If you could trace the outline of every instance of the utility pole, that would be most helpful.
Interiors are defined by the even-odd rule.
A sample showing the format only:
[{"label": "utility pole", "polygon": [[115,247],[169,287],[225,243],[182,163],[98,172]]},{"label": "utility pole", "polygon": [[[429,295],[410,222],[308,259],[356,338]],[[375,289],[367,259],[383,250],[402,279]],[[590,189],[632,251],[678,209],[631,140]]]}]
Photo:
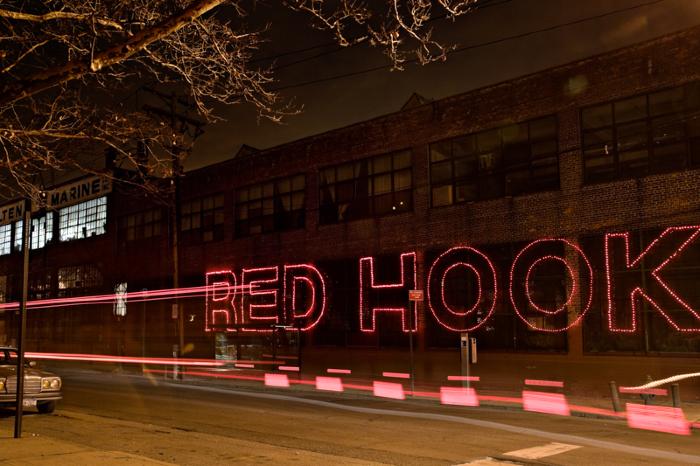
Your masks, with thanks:
[{"label": "utility pole", "polygon": [[18,354],[16,375],[17,379],[16,386],[16,406],[14,432],[14,438],[21,438],[24,394],[24,358],[27,312],[28,282],[29,254],[31,227],[31,201],[27,198],[24,203],[23,222],[23,237],[22,241],[23,249],[23,265],[22,292],[19,311],[18,341],[17,350]]},{"label": "utility pole", "polygon": [[[171,255],[173,278],[172,282],[173,288],[178,289],[180,285],[179,248],[180,202],[180,179],[182,168],[180,161],[181,152],[187,149],[178,146],[176,135],[185,135],[190,128],[194,128],[193,140],[203,133],[202,128],[206,123],[179,112],[179,106],[183,106],[186,110],[193,110],[193,106],[185,99],[177,96],[174,91],[168,94],[144,85],[143,89],[149,93],[160,98],[167,107],[167,109],[151,105],[143,105],[144,110],[168,120],[172,133],[173,141],[171,149],[172,154],[171,201],[171,206],[169,214]],[[184,311],[175,297],[176,301],[172,308],[172,315],[176,321],[178,347],[176,353],[179,357],[183,357],[184,343]]]}]

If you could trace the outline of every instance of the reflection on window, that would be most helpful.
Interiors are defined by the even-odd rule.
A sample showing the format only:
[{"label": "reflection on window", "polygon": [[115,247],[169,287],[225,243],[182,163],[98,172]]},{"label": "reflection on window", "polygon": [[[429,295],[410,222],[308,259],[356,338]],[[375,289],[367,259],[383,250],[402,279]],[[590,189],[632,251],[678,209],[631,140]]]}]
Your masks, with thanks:
[{"label": "reflection on window", "polygon": [[412,211],[412,155],[410,151],[402,151],[391,154],[382,155],[359,161],[347,163],[321,170],[320,175],[320,224],[330,224],[357,219]]},{"label": "reflection on window", "polygon": [[86,265],[64,267],[58,268],[58,288],[60,296],[70,295],[74,290],[84,290],[98,288],[103,284],[103,278],[98,266],[88,264]]},{"label": "reflection on window", "polygon": [[[42,248],[53,239],[54,227],[54,212],[48,212],[40,217],[32,218],[32,226],[30,236],[30,249],[33,250]],[[14,223],[14,251],[21,251],[23,243],[23,220]],[[0,239],[2,239],[2,230],[0,230]],[[2,250],[0,245],[0,255]]]},{"label": "reflection on window", "polygon": [[653,173],[669,172],[700,165],[700,83],[693,83],[688,85],[586,108],[581,112],[585,181],[591,183],[638,177]]},{"label": "reflection on window", "polygon": [[12,247],[12,229],[14,225],[10,224],[0,226],[0,255],[10,254]]},{"label": "reflection on window", "polygon": [[305,223],[305,179],[304,174],[250,186],[236,191],[236,205],[235,209],[236,227],[236,236],[240,237],[254,234],[303,228]]},{"label": "reflection on window", "polygon": [[484,131],[436,143],[430,145],[432,207],[539,191],[559,189],[559,178],[557,133],[557,121],[553,115],[543,118]]},{"label": "reflection on window", "polygon": [[59,209],[59,237],[60,241],[69,241],[104,234],[106,229],[107,211],[107,197],[102,197]]},{"label": "reflection on window", "polygon": [[8,277],[7,275],[0,275],[0,303],[4,303],[7,302],[7,295],[8,291],[7,287]]},{"label": "reflection on window", "polygon": [[162,233],[162,209],[156,208],[122,217],[119,222],[119,239],[127,241],[133,241],[150,238],[158,236]]},{"label": "reflection on window", "polygon": [[43,299],[51,297],[52,287],[52,274],[48,271],[43,271],[41,272],[31,273],[28,278],[29,286],[28,294],[30,299]]},{"label": "reflection on window", "polygon": [[182,205],[181,214],[181,230],[183,233],[183,241],[188,242],[207,242],[217,240],[222,240],[224,236],[224,198],[223,194],[217,194],[187,202]]},{"label": "reflection on window", "polygon": [[54,216],[53,212],[47,212],[44,216],[32,219],[31,241],[30,246],[31,249],[36,249],[43,248],[47,243],[53,239],[53,223]]}]

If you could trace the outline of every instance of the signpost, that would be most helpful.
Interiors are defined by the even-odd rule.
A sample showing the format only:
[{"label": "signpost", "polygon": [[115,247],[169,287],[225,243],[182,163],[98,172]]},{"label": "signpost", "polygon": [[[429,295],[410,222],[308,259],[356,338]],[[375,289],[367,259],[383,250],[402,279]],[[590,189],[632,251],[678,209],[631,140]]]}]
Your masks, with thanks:
[{"label": "signpost", "polygon": [[414,381],[415,377],[414,364],[413,335],[413,325],[414,327],[413,319],[414,313],[413,311],[417,309],[417,303],[424,300],[423,290],[409,290],[408,295],[409,301],[413,306],[413,310],[408,309],[409,340],[410,368],[411,393],[413,397],[415,389],[415,385]]},{"label": "signpost", "polygon": [[21,438],[22,427],[24,379],[24,358],[27,310],[28,282],[29,254],[31,227],[31,200],[25,200],[23,216],[23,237],[22,241],[23,249],[23,268],[22,291],[19,313],[18,343],[17,352],[18,352],[16,378],[17,376],[16,389],[16,407],[14,431],[14,438]]}]

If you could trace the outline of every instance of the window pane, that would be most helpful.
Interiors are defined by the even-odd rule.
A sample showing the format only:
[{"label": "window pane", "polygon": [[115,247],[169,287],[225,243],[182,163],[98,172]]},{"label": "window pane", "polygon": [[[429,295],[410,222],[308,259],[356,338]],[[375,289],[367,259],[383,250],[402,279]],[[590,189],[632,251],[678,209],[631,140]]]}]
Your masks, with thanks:
[{"label": "window pane", "polygon": [[393,165],[393,169],[396,170],[409,167],[411,166],[411,155],[412,155],[410,151],[404,151],[398,153],[394,155]]},{"label": "window pane", "polygon": [[647,117],[646,100],[646,96],[640,96],[624,100],[614,103],[615,121],[617,123],[631,121]]},{"label": "window pane", "polygon": [[447,162],[436,163],[431,166],[431,182],[434,184],[439,184],[452,179],[452,161],[445,161]]},{"label": "window pane", "polygon": [[451,157],[451,141],[446,141],[444,142],[436,143],[430,145],[431,162],[435,162],[447,160]]},{"label": "window pane", "polygon": [[447,186],[434,187],[432,190],[432,204],[434,207],[452,204],[452,185],[445,185]]},{"label": "window pane", "polygon": [[649,112],[651,116],[673,113],[682,113],[684,106],[684,94],[682,86],[676,88],[655,93],[649,95]]},{"label": "window pane", "polygon": [[604,104],[597,106],[583,109],[582,114],[582,124],[584,129],[597,128],[612,125],[612,104]]}]

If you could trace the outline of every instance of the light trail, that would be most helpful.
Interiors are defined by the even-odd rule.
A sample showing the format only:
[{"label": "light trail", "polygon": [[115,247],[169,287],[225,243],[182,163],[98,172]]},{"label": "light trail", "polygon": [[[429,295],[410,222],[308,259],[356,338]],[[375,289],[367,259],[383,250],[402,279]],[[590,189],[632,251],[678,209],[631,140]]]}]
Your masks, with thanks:
[{"label": "light trail", "polygon": [[620,387],[620,391],[625,390],[631,391],[638,390],[642,390],[654,388],[665,384],[696,377],[700,377],[700,372],[680,374],[663,379],[658,380],[649,382],[643,385],[638,386],[634,387]]},{"label": "light trail", "polygon": [[[206,286],[186,287],[165,289],[128,292],[125,297],[121,294],[118,298],[125,299],[130,303],[160,300],[164,300],[174,298],[192,298],[204,296],[210,291],[215,291],[215,286]],[[37,309],[61,307],[107,303],[111,303],[116,301],[118,296],[115,293],[107,294],[33,300],[27,302],[27,309]],[[19,309],[19,302],[0,303],[0,311],[13,310]],[[231,287],[245,292],[251,289],[250,285],[241,286],[235,287]]]}]

